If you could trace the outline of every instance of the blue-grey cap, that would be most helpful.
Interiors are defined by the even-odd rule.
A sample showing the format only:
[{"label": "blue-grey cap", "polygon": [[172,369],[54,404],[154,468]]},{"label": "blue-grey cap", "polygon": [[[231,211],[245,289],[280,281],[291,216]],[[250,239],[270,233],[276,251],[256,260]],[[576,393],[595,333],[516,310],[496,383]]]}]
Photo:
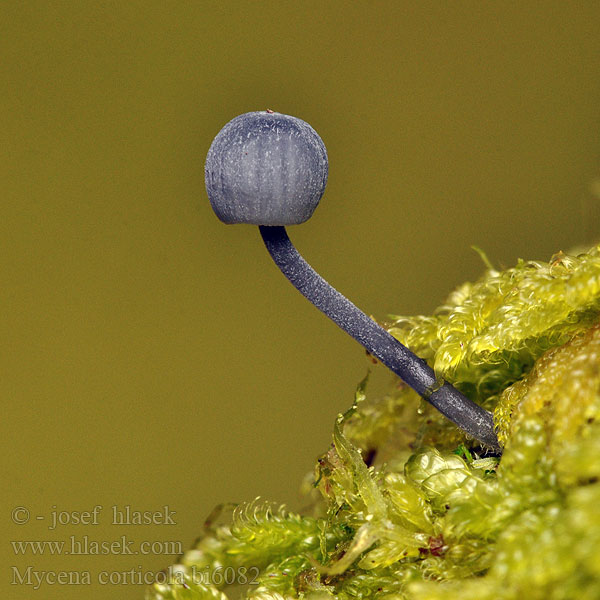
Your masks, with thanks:
[{"label": "blue-grey cap", "polygon": [[213,140],[207,155],[205,167],[205,177],[206,189],[212,206],[219,219],[226,223],[243,223],[268,226],[300,224],[310,218],[324,193],[328,175],[328,161],[325,145],[314,129],[307,123],[298,118],[270,111],[259,111],[242,114],[225,125]]}]

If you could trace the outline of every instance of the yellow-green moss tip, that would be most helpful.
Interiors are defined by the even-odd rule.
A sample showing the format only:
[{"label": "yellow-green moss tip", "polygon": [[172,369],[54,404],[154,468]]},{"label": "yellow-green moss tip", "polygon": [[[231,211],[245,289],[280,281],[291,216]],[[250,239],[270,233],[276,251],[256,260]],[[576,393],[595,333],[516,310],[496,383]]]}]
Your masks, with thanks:
[{"label": "yellow-green moss tip", "polygon": [[594,247],[589,252],[573,257],[558,252],[548,263],[534,261],[520,261],[515,267],[502,271],[490,270],[476,283],[466,283],[451,294],[444,305],[431,317],[395,317],[389,331],[418,355],[432,362],[437,374],[463,389],[474,392],[482,399],[503,389],[508,382],[516,381],[548,349],[565,343],[576,333],[589,327],[596,319],[600,308],[600,247]]},{"label": "yellow-green moss tip", "polygon": [[477,456],[477,446],[398,381],[387,397],[367,398],[366,379],[359,385],[353,406],[335,421],[332,447],[317,462],[313,482],[310,515],[297,515],[258,501],[237,507],[218,525],[211,523],[197,543],[171,571],[168,582],[155,585],[146,593],[149,600],[226,600],[237,596],[222,575],[227,567],[248,600],[359,600],[367,597],[396,600],[555,600],[600,598],[600,563],[595,556],[600,540],[600,256],[598,247],[576,257],[559,254],[548,263],[523,263],[504,271],[489,270],[477,283],[464,285],[451,295],[445,305],[431,317],[396,318],[390,331],[417,353],[427,358],[439,373],[493,411],[504,453],[501,459]]}]

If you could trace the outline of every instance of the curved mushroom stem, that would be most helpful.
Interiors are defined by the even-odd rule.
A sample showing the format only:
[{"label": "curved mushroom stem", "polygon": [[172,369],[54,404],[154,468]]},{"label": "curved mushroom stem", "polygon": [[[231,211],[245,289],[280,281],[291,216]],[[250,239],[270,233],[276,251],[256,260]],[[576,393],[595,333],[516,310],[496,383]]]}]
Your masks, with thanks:
[{"label": "curved mushroom stem", "polygon": [[307,299],[402,379],[408,385],[459,427],[497,453],[502,453],[495,433],[492,414],[466,397],[447,382],[439,383],[432,369],[421,359],[414,354],[330,285],[305,261],[292,244],[283,226],[259,226],[266,247],[274,261],[286,277]]}]

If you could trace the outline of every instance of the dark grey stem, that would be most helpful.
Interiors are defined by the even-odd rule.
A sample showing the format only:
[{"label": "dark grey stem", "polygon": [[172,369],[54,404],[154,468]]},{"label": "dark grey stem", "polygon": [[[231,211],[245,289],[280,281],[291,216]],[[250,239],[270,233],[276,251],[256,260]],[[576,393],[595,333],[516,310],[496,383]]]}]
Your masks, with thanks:
[{"label": "dark grey stem", "polygon": [[492,414],[466,397],[447,382],[438,383],[433,370],[422,360],[414,354],[330,285],[305,261],[292,244],[283,226],[260,226],[261,235],[272,258],[286,277],[307,299],[402,379],[408,385],[464,431],[498,453],[501,449],[495,433]]}]

